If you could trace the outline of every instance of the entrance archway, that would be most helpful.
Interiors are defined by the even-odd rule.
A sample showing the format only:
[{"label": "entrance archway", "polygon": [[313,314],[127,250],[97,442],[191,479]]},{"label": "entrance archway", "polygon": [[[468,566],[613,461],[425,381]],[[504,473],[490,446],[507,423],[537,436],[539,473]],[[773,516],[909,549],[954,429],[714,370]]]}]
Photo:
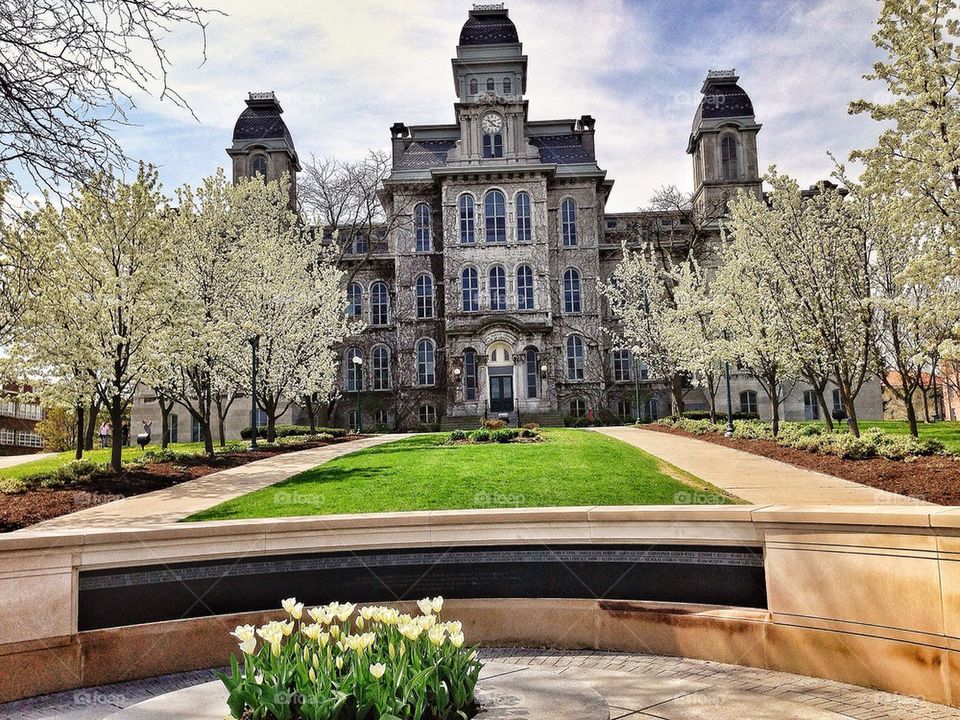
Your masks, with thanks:
[{"label": "entrance archway", "polygon": [[514,408],[514,365],[512,348],[506,342],[496,341],[489,346],[487,352],[487,369],[489,385],[490,411],[495,412],[511,412]]}]

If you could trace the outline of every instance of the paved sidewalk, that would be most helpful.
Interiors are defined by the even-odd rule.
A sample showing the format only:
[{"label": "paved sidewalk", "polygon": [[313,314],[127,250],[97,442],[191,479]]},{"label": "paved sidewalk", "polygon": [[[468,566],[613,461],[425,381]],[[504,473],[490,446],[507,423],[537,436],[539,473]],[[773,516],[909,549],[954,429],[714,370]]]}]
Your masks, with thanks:
[{"label": "paved sidewalk", "polygon": [[[589,685],[606,698],[612,720],[867,720],[960,720],[960,710],[912,698],[814,678],[699,660],[617,652],[490,648],[480,650],[483,660],[552,672]],[[209,669],[157,678],[54,694],[0,705],[0,720],[102,720],[116,711],[155,696],[214,680]]]},{"label": "paved sidewalk", "polygon": [[355,451],[408,437],[410,434],[386,434],[311,449],[282,454],[218,472],[160,490],[119,500],[42,522],[15,532],[22,534],[52,530],[121,527],[128,528],[175,522],[197,512],[238,496],[252,492],[281,481],[333,459]]},{"label": "paved sidewalk", "polygon": [[55,457],[58,453],[47,452],[49,453],[38,453],[19,455],[0,456],[0,469],[9,468],[29,462]]},{"label": "paved sidewalk", "polygon": [[697,439],[647,429],[625,426],[620,427],[594,428],[595,431],[624,441],[738,497],[752,504],[841,505],[929,504],[915,499],[866,486],[829,475],[796,467],[782,462]]}]

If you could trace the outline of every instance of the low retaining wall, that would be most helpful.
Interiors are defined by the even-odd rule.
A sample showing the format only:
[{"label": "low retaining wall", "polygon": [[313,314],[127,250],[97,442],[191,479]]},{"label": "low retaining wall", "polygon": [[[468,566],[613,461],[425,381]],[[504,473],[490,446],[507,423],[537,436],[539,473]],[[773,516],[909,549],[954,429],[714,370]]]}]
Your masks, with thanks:
[{"label": "low retaining wall", "polygon": [[236,646],[227,632],[239,623],[264,621],[291,588],[307,603],[358,599],[389,602],[442,592],[449,597],[446,614],[463,620],[469,641],[486,644],[608,649],[682,656],[792,672],[899,692],[946,704],[960,705],[960,509],[924,506],[872,507],[684,507],[571,508],[433,512],[186,524],[120,531],[22,532],[0,537],[0,700],[224,664]]}]

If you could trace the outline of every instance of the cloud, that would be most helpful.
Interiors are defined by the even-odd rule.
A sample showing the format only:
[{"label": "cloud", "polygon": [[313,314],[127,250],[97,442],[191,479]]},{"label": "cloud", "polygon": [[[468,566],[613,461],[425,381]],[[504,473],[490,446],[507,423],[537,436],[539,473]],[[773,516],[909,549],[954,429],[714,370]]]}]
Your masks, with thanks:
[{"label": "cloud", "polygon": [[[877,91],[859,79],[876,57],[870,38],[877,9],[873,0],[793,2],[657,2],[533,0],[507,3],[529,59],[528,96],[531,118],[595,116],[599,162],[616,182],[609,210],[630,210],[646,204],[655,188],[668,183],[691,189],[693,172],[685,148],[703,77],[707,69],[736,67],[764,128],[759,137],[762,167],[774,163],[807,185],[829,173],[828,149],[844,157],[850,149],[870,144],[878,132],[870,120],[846,115],[848,100]],[[417,0],[333,2],[220,1],[228,16],[212,18],[207,37],[207,62],[200,64],[200,43],[195,31],[178,31],[168,40],[174,67],[170,81],[192,106],[197,119],[167,103],[141,97],[132,118],[139,126],[122,131],[121,140],[132,154],[159,164],[166,186],[198,181],[225,163],[232,127],[248,91],[276,90],[300,155],[359,157],[370,148],[388,148],[391,123],[452,123],[454,91],[450,64],[468,3]]]}]

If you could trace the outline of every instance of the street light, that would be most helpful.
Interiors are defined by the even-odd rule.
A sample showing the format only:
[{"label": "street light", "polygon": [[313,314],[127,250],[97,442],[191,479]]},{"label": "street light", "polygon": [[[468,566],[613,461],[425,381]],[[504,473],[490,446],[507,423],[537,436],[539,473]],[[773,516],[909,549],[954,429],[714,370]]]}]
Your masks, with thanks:
[{"label": "street light", "polygon": [[732,416],[733,411],[732,406],[731,383],[729,361],[725,361],[725,378],[727,402],[727,422],[724,437],[732,437],[734,433],[734,426]]},{"label": "street light", "polygon": [[355,377],[357,393],[357,406],[356,410],[357,414],[357,432],[358,434],[362,433],[361,399],[360,395],[362,386],[362,370],[363,358],[356,354],[352,359],[353,364],[356,366],[355,371],[356,375]]},{"label": "street light", "polygon": [[252,358],[251,387],[251,436],[250,449],[255,451],[258,447],[257,440],[258,429],[257,404],[257,394],[256,383],[258,367],[258,353],[260,334],[255,334],[247,338],[251,346]]},{"label": "street light", "polygon": [[635,412],[637,424],[641,423],[640,394],[640,357],[641,349],[637,344],[631,348],[634,361],[635,389],[635,398],[636,408]]}]

